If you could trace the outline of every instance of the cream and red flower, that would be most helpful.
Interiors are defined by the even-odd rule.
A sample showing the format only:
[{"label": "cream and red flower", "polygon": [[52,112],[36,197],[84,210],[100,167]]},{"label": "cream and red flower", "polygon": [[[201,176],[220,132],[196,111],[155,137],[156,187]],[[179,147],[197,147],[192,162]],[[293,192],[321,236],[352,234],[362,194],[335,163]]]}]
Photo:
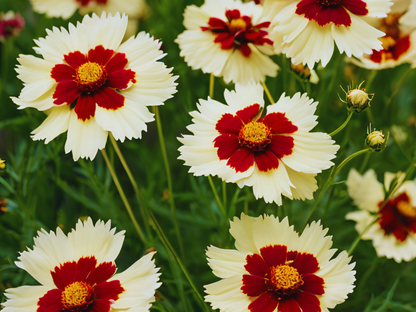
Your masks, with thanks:
[{"label": "cream and red flower", "polygon": [[11,11],[6,12],[8,13],[0,12],[0,42],[4,42],[6,38],[13,36],[18,36],[20,32],[23,28],[25,24],[25,21],[19,12],[15,13]]},{"label": "cream and red flower", "polygon": [[[349,173],[347,181],[348,193],[360,210],[346,214],[346,218],[357,222],[355,227],[358,233],[362,233],[367,226],[378,216],[378,219],[361,238],[372,241],[375,249],[379,257],[393,258],[397,262],[413,260],[416,256],[416,181],[405,181],[395,192],[381,210],[380,210],[385,198],[383,184],[378,181],[375,172],[372,170],[367,171],[364,175],[359,174],[354,168]],[[393,178],[403,179],[404,175],[400,173],[396,175],[391,173],[386,172],[384,186],[388,192]]]},{"label": "cream and red flower", "polygon": [[179,139],[184,145],[179,148],[181,154],[179,158],[185,161],[185,165],[191,166],[189,171],[198,176],[217,175],[225,181],[237,183],[241,188],[245,185],[252,186],[256,198],[263,197],[266,202],[282,203],[282,195],[292,198],[305,200],[313,198],[313,193],[317,188],[315,177],[317,173],[334,165],[331,161],[339,147],[326,133],[314,133],[308,132],[317,125],[314,113],[318,103],[298,93],[292,98],[282,95],[278,102],[267,107],[267,113],[262,117],[264,105],[263,88],[259,85],[242,86],[237,83],[235,92],[226,90],[224,94],[228,106],[211,99],[201,100],[198,106],[199,111],[190,112],[194,123],[187,128],[194,135],[185,135]]},{"label": "cream and red flower", "polygon": [[164,55],[160,48],[161,42],[154,40],[143,32],[121,44],[127,24],[127,17],[123,15],[107,16],[103,13],[100,18],[96,15],[84,17],[83,21],[76,26],[69,24],[69,31],[62,29],[47,30],[48,36],[35,41],[39,45],[33,49],[44,58],[38,58],[28,55],[20,55],[17,68],[18,76],[25,84],[19,98],[11,98],[21,108],[32,107],[48,113],[46,120],[33,132],[33,140],[43,140],[47,143],[63,132],[68,131],[65,153],[72,151],[74,160],[85,157],[93,159],[99,149],[105,148],[108,132],[122,142],[127,138],[140,138],[142,131],[147,129],[146,123],[153,120],[153,116],[145,106],[161,105],[176,92],[175,79],[163,63],[159,61]]},{"label": "cream and red flower", "polygon": [[325,236],[328,230],[323,230],[321,224],[313,222],[305,228],[304,232],[299,236],[289,224],[287,217],[281,221],[273,216],[266,215],[255,218],[242,214],[239,220],[236,216],[231,223],[230,233],[235,239],[236,250],[221,249],[213,246],[209,247],[207,252],[208,262],[214,274],[222,280],[205,286],[207,295],[205,300],[210,302],[213,308],[224,312],[239,311],[262,312],[276,312],[326,311],[347,299],[347,294],[352,292],[355,279],[354,263],[349,265],[350,259],[345,251],[341,252],[336,258],[330,259],[337,250],[331,249],[332,243],[331,236]]},{"label": "cream and red flower", "polygon": [[358,66],[370,69],[381,69],[394,67],[404,63],[410,63],[414,68],[416,65],[416,22],[413,18],[411,25],[408,18],[403,19],[408,12],[409,6],[409,2],[395,1],[391,11],[386,18],[380,19],[375,19],[375,18],[368,20],[369,23],[378,29],[384,32],[385,36],[380,39],[382,43],[383,49],[379,51],[375,51],[370,55],[365,54],[357,60],[358,59],[351,59],[352,62]]},{"label": "cream and red flower", "polygon": [[144,256],[124,272],[115,274],[117,268],[114,261],[121,249],[124,238],[124,231],[115,233],[115,228],[111,229],[110,221],[106,223],[99,221],[94,225],[89,217],[85,222],[79,221],[74,229],[66,236],[58,226],[56,233],[42,230],[34,240],[34,249],[22,252],[16,265],[31,274],[41,285],[35,286],[23,286],[6,290],[5,294],[7,301],[2,304],[4,312],[23,311],[50,312],[73,311],[110,312],[125,311],[129,309],[148,311],[154,299],[155,290],[161,285],[158,281],[160,275],[152,259],[154,252]]},{"label": "cream and red flower", "polygon": [[269,30],[270,22],[263,17],[263,7],[253,2],[243,3],[239,0],[207,0],[200,8],[193,5],[187,7],[184,14],[184,23],[186,30],[175,39],[181,50],[180,54],[193,69],[201,69],[205,73],[212,73],[216,76],[223,77],[226,82],[243,83],[264,81],[266,75],[276,77],[278,66],[267,56],[273,53],[272,48],[273,43],[269,38]]},{"label": "cream and red flower", "polygon": [[275,44],[276,52],[283,52],[295,64],[302,63],[313,69],[314,64],[321,61],[322,66],[326,66],[333,54],[335,42],[340,53],[344,52],[349,56],[353,55],[359,57],[364,53],[370,54],[374,50],[382,50],[381,42],[377,39],[385,34],[370,25],[362,18],[373,17],[385,17],[393,3],[389,0],[290,0],[286,1],[278,0],[266,0],[266,4],[274,9],[276,16],[272,22],[275,31],[272,37]]},{"label": "cream and red flower", "polygon": [[122,13],[128,14],[130,18],[138,18],[146,13],[147,7],[145,0],[58,0],[60,1],[52,0],[30,0],[34,11],[38,13],[45,14],[49,17],[60,17],[64,19],[68,19],[78,10],[83,15],[93,12],[97,14],[101,15],[104,11],[111,14]]}]

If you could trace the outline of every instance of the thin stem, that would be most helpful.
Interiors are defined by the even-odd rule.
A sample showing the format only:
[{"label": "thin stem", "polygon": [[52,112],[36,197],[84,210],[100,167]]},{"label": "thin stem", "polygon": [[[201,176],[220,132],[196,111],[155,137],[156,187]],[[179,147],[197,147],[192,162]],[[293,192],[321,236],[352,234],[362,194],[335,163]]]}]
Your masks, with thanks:
[{"label": "thin stem", "polygon": [[102,149],[101,151],[108,168],[122,200],[137,232],[140,238],[143,242],[145,242],[145,238],[141,229],[133,213],[130,205],[119,182],[117,175],[109,159],[105,150],[106,149]]},{"label": "thin stem", "polygon": [[341,130],[345,128],[345,127],[349,122],[353,114],[354,113],[350,111],[348,112],[348,116],[347,118],[341,126],[329,134],[332,137],[341,131]]},{"label": "thin stem", "polygon": [[286,55],[282,53],[282,61],[283,85],[283,92],[287,92],[286,93],[289,91],[288,88],[288,82],[287,84],[288,78],[288,64]]},{"label": "thin stem", "polygon": [[372,70],[369,76],[368,77],[367,81],[365,86],[366,90],[369,90],[371,86],[373,81],[374,81],[374,79],[379,71],[380,70]]},{"label": "thin stem", "polygon": [[342,168],[344,166],[350,161],[354,158],[364,153],[372,151],[372,149],[368,148],[361,150],[351,155],[342,161],[336,168],[334,167],[328,179],[325,183],[318,197],[315,202],[313,207],[308,216],[302,228],[302,233],[305,228],[310,218],[316,209],[317,209],[318,205],[327,189],[335,179],[337,175]]},{"label": "thin stem", "polygon": [[359,171],[361,173],[363,173],[370,158],[372,153],[367,153],[365,156],[365,157],[362,163],[361,164]]},{"label": "thin stem", "polygon": [[110,133],[109,137],[112,144],[126,172],[135,192],[138,198],[141,213],[145,226],[149,223],[146,222],[147,218],[146,211],[145,202],[137,184],[123,155],[120,149],[119,148],[117,143],[112,134]]},{"label": "thin stem", "polygon": [[227,218],[226,213],[224,207],[217,192],[211,176],[208,176],[208,179],[213,192],[214,196],[219,207],[225,218],[226,216]]},{"label": "thin stem", "polygon": [[263,80],[262,82],[261,82],[267,96],[271,104],[273,104],[276,102],[273,99],[273,98],[268,88],[267,87],[267,86]]},{"label": "thin stem", "polygon": [[213,73],[211,73],[210,76],[209,94],[209,97],[212,98],[213,98],[214,94],[214,87],[215,77]]},{"label": "thin stem", "polygon": [[223,179],[222,184],[222,188],[223,202],[223,206],[224,208],[227,207],[227,196],[226,183]]},{"label": "thin stem", "polygon": [[156,219],[152,211],[149,211],[150,216],[164,244],[166,244],[177,262],[189,283],[196,295],[201,302],[202,306],[206,309],[204,310],[209,311],[208,307],[207,307],[205,302],[202,297],[197,290],[197,289],[190,277],[190,276],[185,267],[180,259],[177,255],[175,251],[165,235],[162,229]]},{"label": "thin stem", "polygon": [[402,77],[399,81],[394,88],[394,89],[386,105],[386,109],[389,107],[393,100],[396,95],[401,88],[403,84],[412,70],[413,70],[412,67],[409,67],[409,68]]},{"label": "thin stem", "polygon": [[154,106],[153,109],[154,114],[155,114],[158,132],[159,137],[160,145],[162,152],[165,168],[168,186],[169,196],[169,200],[171,208],[172,217],[178,242],[180,249],[182,257],[184,258],[184,251],[180,232],[175,212],[176,210],[173,190],[171,173],[167,155],[167,153],[164,139],[162,126],[157,106]]},{"label": "thin stem", "polygon": [[362,237],[376,221],[377,221],[379,217],[377,214],[373,219],[370,224],[369,223],[365,229],[364,229],[362,233],[360,233],[353,243],[348,252],[348,256],[350,256],[360,241]]}]

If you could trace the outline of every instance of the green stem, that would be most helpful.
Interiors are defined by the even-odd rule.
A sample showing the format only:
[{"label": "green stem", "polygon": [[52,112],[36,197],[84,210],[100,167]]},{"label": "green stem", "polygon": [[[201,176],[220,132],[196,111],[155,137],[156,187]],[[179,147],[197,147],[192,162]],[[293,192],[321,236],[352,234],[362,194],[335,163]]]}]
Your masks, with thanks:
[{"label": "green stem", "polygon": [[282,57],[282,61],[283,85],[283,92],[284,92],[288,93],[289,89],[288,91],[288,64],[286,55],[282,53],[281,55]]},{"label": "green stem", "polygon": [[377,74],[378,74],[379,70],[372,70],[367,80],[365,88],[367,89],[365,90],[369,90],[371,86],[373,81]]},{"label": "green stem", "polygon": [[350,111],[348,112],[348,116],[347,118],[341,126],[329,134],[332,137],[341,131],[341,130],[345,128],[345,127],[349,122],[353,114],[354,113]]},{"label": "green stem", "polygon": [[362,163],[361,164],[359,171],[361,173],[363,173],[371,156],[372,153],[367,153],[365,156],[365,157]]},{"label": "green stem", "polygon": [[410,73],[413,69],[414,68],[410,67],[409,68],[402,77],[399,81],[394,88],[394,89],[386,105],[386,109],[385,107],[386,111],[390,105],[400,89]]},{"label": "green stem", "polygon": [[310,218],[315,211],[325,192],[335,179],[340,170],[350,161],[354,158],[364,153],[372,151],[372,149],[368,148],[361,150],[351,155],[342,161],[336,168],[334,167],[328,179],[325,183],[318,197],[315,202],[313,207],[308,216],[302,228],[302,233],[305,228]]},{"label": "green stem", "polygon": [[214,87],[215,77],[213,73],[211,73],[210,76],[209,94],[209,97],[212,98],[213,98],[214,94]]},{"label": "green stem", "polygon": [[205,302],[202,297],[199,293],[196,287],[191,279],[189,274],[186,269],[179,257],[177,255],[175,251],[165,235],[162,229],[156,219],[152,211],[149,211],[150,216],[152,220],[163,243],[167,245],[168,248],[174,257],[181,269],[197,297],[201,302],[201,304],[205,309],[206,311],[210,311],[209,310]]},{"label": "green stem", "polygon": [[105,150],[106,149],[102,149],[101,151],[108,168],[122,200],[137,232],[141,240],[145,243],[145,238],[141,229],[134,215],[130,205],[119,182],[117,175],[109,159]]},{"label": "green stem", "polygon": [[119,148],[117,143],[112,134],[110,133],[109,137],[112,144],[126,172],[135,192],[138,198],[140,209],[140,210],[146,229],[148,229],[148,222],[145,221],[148,219],[146,212],[145,202],[137,184],[125,159],[120,149]]},{"label": "green stem", "polygon": [[222,190],[223,200],[223,204],[224,210],[226,206],[227,208],[227,198],[226,183],[223,179],[222,182]]},{"label": "green stem", "polygon": [[261,82],[267,96],[270,102],[270,104],[272,104],[276,103],[273,99],[273,98],[268,88],[267,87],[267,86],[263,80],[262,82]]},{"label": "green stem", "polygon": [[169,200],[171,208],[172,217],[178,242],[180,249],[182,258],[184,258],[184,250],[183,246],[180,232],[175,212],[176,210],[173,190],[171,173],[169,164],[167,154],[164,138],[162,126],[157,106],[154,106],[153,109],[154,114],[155,114],[158,132],[159,137],[160,145],[162,152],[165,168],[168,186],[169,196]]},{"label": "green stem", "polygon": [[211,176],[208,176],[208,179],[213,192],[214,196],[219,207],[221,211],[225,218],[227,218],[227,216],[223,205],[217,192]]}]

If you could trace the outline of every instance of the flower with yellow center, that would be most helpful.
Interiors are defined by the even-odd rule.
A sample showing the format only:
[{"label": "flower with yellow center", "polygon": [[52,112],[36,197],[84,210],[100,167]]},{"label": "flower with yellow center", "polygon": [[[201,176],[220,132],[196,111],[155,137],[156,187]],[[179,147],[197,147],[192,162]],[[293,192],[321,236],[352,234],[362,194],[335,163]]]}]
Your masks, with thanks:
[{"label": "flower with yellow center", "polygon": [[[371,224],[362,237],[365,240],[371,240],[378,256],[381,257],[393,258],[396,262],[407,261],[411,261],[416,258],[416,181],[403,181],[405,175],[400,172],[396,174],[386,172],[384,176],[384,185],[378,181],[374,170],[369,170],[362,175],[353,168],[349,173],[346,183],[349,195],[353,200],[354,204],[358,206],[359,210],[351,212],[346,215],[346,219],[356,221],[355,227],[358,233],[362,233]],[[393,192],[389,200],[384,205],[382,209],[380,209],[385,199],[385,188],[387,192],[398,183],[402,183],[400,187]],[[377,222],[373,223],[373,219],[377,216],[378,218]],[[396,181],[395,185],[391,185],[393,181]]]},{"label": "flower with yellow center", "polygon": [[355,279],[354,263],[350,264],[350,259],[345,251],[339,253],[337,257],[331,259],[335,251],[331,247],[332,243],[331,236],[325,236],[327,232],[319,223],[314,222],[306,227],[302,235],[298,235],[289,224],[287,217],[281,221],[273,216],[264,215],[257,218],[251,217],[241,214],[240,218],[235,217],[231,222],[230,233],[235,239],[236,250],[221,249],[213,246],[208,247],[207,253],[208,263],[217,277],[222,278],[221,280],[205,286],[206,295],[205,300],[211,303],[213,309],[218,309],[223,312],[232,311],[248,311],[252,312],[277,311],[281,312],[304,311],[326,311],[345,301],[348,293],[352,292]]},{"label": "flower with yellow center", "polygon": [[155,299],[155,290],[160,286],[158,269],[152,259],[155,252],[153,251],[144,256],[123,272],[115,274],[117,269],[114,259],[118,256],[124,240],[124,231],[115,233],[115,228],[111,229],[110,220],[106,223],[99,221],[94,225],[89,217],[85,222],[79,221],[74,229],[66,236],[58,226],[56,233],[41,230],[36,238],[34,247],[21,253],[16,265],[20,268],[25,270],[42,285],[35,286],[26,286],[6,289],[5,294],[7,299],[3,304],[2,312],[28,311],[45,312],[55,311],[78,312],[100,311],[113,312],[138,309],[143,312],[149,311],[151,304]]}]

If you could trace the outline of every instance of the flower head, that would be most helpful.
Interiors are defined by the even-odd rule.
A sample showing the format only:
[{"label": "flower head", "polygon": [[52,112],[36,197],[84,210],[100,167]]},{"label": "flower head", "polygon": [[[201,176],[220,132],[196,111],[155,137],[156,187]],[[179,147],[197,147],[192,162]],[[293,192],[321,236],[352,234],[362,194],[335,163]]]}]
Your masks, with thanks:
[{"label": "flower head", "polygon": [[26,84],[18,98],[11,98],[20,108],[33,107],[42,111],[47,111],[49,115],[41,125],[32,132],[34,140],[43,140],[47,143],[63,132],[68,131],[65,153],[72,151],[74,160],[80,157],[93,159],[99,149],[105,148],[108,132],[122,142],[127,138],[141,138],[141,133],[147,129],[146,123],[155,119],[145,106],[161,105],[176,92],[175,79],[163,63],[158,61],[165,55],[160,50],[161,42],[153,40],[149,35],[142,32],[120,45],[127,25],[127,17],[123,15],[107,16],[103,13],[100,18],[96,15],[86,16],[76,27],[69,23],[69,32],[64,29],[47,30],[48,36],[35,41],[38,46],[34,49],[44,58],[38,58],[26,55],[20,55],[17,69],[18,77]]},{"label": "flower head", "polygon": [[328,230],[324,230],[321,224],[313,222],[305,228],[304,232],[299,236],[289,224],[287,217],[281,221],[273,216],[266,215],[255,218],[242,214],[239,220],[236,216],[231,223],[230,233],[235,239],[236,250],[221,249],[213,246],[209,247],[207,252],[208,262],[214,274],[223,279],[205,286],[207,295],[205,300],[211,303],[212,307],[223,312],[234,311],[267,312],[279,311],[283,312],[300,311],[325,311],[343,302],[347,298],[347,294],[352,292],[355,279],[354,263],[350,264],[350,259],[345,251],[341,252],[336,258],[331,259],[336,250],[331,248],[332,244],[331,236],[325,236]]},{"label": "flower head", "polygon": [[353,168],[349,173],[347,183],[348,192],[354,203],[359,209],[358,211],[347,213],[346,218],[357,222],[355,227],[358,233],[362,233],[367,226],[371,223],[376,215],[378,219],[361,238],[372,241],[375,249],[379,257],[393,258],[397,262],[406,261],[410,261],[416,258],[416,181],[406,181],[395,191],[392,181],[397,180],[400,184],[405,176],[401,173],[396,174],[385,172],[384,186],[388,192],[391,188],[394,192],[388,201],[382,207],[385,197],[383,184],[378,181],[374,170],[368,170],[365,174],[361,175]]},{"label": "flower head", "polygon": [[193,5],[187,7],[184,14],[184,23],[186,30],[175,39],[181,50],[180,54],[193,69],[201,69],[205,73],[212,73],[216,76],[223,77],[226,82],[243,83],[264,81],[266,75],[274,77],[277,73],[278,66],[266,54],[271,54],[273,42],[269,38],[268,28],[271,23],[263,18],[263,7],[253,2],[243,3],[239,0],[225,0],[221,1],[211,0],[206,0],[204,4],[199,8]]},{"label": "flower head", "polygon": [[364,82],[363,80],[357,88],[348,88],[348,91],[343,90],[346,96],[346,100],[345,101],[341,99],[341,101],[347,104],[347,107],[349,111],[351,111],[359,113],[361,112],[369,106],[370,106],[370,103],[374,96],[374,94],[370,94],[366,93],[366,89],[361,87]]},{"label": "flower head", "polygon": [[407,14],[411,14],[411,10],[413,6],[399,1],[393,1],[395,2],[390,13],[385,18],[379,19],[374,18],[368,20],[372,25],[386,34],[379,40],[382,42],[382,49],[378,51],[373,50],[371,54],[365,54],[357,59],[351,59],[352,62],[358,66],[370,69],[381,69],[394,67],[404,63],[410,63],[412,67],[416,67],[416,22],[414,18],[408,18]]},{"label": "flower head", "polygon": [[380,131],[374,130],[374,131],[368,134],[365,141],[366,145],[370,148],[376,152],[380,152],[381,151],[386,147],[388,139],[388,135],[387,138],[385,137],[381,130]]},{"label": "flower head", "polygon": [[24,286],[6,290],[5,294],[8,300],[3,304],[5,312],[20,310],[41,312],[62,311],[95,311],[100,312],[117,311],[121,309],[135,309],[140,308],[141,311],[148,311],[154,299],[155,290],[160,286],[158,269],[151,258],[154,252],[148,254],[140,259],[124,272],[115,274],[117,268],[114,261],[120,251],[124,238],[124,232],[115,233],[115,228],[111,229],[110,221],[106,223],[98,221],[95,226],[89,217],[85,222],[79,221],[74,229],[66,236],[59,227],[55,232],[48,233],[43,229],[34,240],[34,249],[22,252],[16,265],[31,274],[41,285],[37,286]]},{"label": "flower head", "polygon": [[353,55],[358,57],[365,53],[371,54],[373,50],[382,50],[382,44],[377,38],[384,36],[383,32],[368,24],[364,18],[371,17],[385,17],[393,3],[389,0],[291,0],[287,1],[271,0],[265,1],[275,3],[274,9],[277,14],[272,22],[275,31],[272,37],[277,51],[285,53],[287,57],[291,58],[294,64],[302,63],[313,69],[314,64],[321,61],[322,66],[326,66],[333,54],[335,42],[340,53],[344,52],[349,56]]},{"label": "flower head", "polygon": [[58,1],[52,0],[30,0],[34,11],[38,13],[45,14],[49,17],[61,17],[64,19],[68,19],[79,9],[80,14],[84,15],[93,12],[100,14],[104,11],[108,13],[115,14],[118,12],[128,14],[130,18],[140,18],[146,11],[146,4],[145,0],[62,0]]},{"label": "flower head", "polygon": [[9,11],[5,14],[2,12],[0,12],[0,42],[4,42],[6,38],[13,36],[18,36],[20,32],[23,28],[25,24],[25,22],[23,18],[20,14],[19,12],[15,14],[13,11]]},{"label": "flower head", "polygon": [[179,148],[181,155],[179,159],[185,160],[185,165],[191,166],[189,171],[197,175],[217,175],[225,181],[237,183],[241,188],[245,185],[252,186],[256,198],[263,197],[266,202],[274,202],[281,204],[281,195],[298,199],[311,199],[317,187],[315,179],[316,174],[334,165],[331,161],[339,147],[326,133],[309,133],[317,123],[314,114],[317,104],[305,96],[298,93],[292,98],[282,95],[278,102],[267,107],[265,116],[263,117],[264,102],[263,97],[263,88],[259,85],[242,86],[237,83],[235,92],[225,91],[224,95],[228,106],[211,99],[201,100],[197,111],[191,112],[194,124],[187,127],[194,135],[185,135],[179,139],[184,145]]}]

